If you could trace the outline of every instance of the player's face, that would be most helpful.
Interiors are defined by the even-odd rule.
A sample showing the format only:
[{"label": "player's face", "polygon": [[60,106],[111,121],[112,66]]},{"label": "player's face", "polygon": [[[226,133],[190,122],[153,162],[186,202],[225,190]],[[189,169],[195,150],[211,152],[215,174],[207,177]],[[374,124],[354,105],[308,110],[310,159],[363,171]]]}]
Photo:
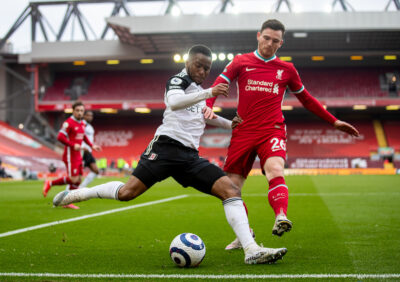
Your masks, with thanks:
[{"label": "player's face", "polygon": [[212,59],[204,54],[198,53],[189,58],[186,63],[186,68],[190,77],[194,81],[198,84],[200,84],[206,79],[209,74],[211,69]]},{"label": "player's face", "polygon": [[272,57],[281,46],[282,46],[283,42],[283,35],[281,30],[275,30],[268,28],[267,28],[262,31],[257,33],[258,46],[258,50],[259,54],[265,58],[267,58]]},{"label": "player's face", "polygon": [[91,123],[93,119],[93,113],[91,112],[86,112],[84,115],[84,119],[89,123]]},{"label": "player's face", "polygon": [[84,112],[84,106],[77,106],[73,111],[73,116],[76,118],[74,119],[81,120],[83,118]]}]

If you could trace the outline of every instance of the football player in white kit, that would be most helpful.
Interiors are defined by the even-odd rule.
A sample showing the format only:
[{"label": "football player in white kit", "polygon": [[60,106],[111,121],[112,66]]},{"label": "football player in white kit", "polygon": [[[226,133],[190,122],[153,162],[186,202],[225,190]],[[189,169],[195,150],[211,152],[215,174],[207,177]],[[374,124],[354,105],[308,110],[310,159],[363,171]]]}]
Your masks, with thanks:
[{"label": "football player in white kit", "polygon": [[[85,143],[82,144],[83,153],[83,157],[84,167],[88,167],[90,170],[89,174],[86,177],[79,187],[81,188],[84,187],[88,187],[89,184],[98,176],[99,172],[99,170],[96,163],[96,159],[93,157],[92,152],[92,148],[90,147]],[[91,124],[93,120],[93,112],[89,110],[84,113],[83,121],[85,125],[85,134],[89,140],[93,143],[94,141],[95,130]]]},{"label": "football player in white kit", "polygon": [[157,129],[154,137],[142,155],[137,167],[126,184],[116,181],[110,182],[90,188],[82,188],[75,191],[65,191],[56,195],[53,200],[54,207],[96,198],[114,199],[121,201],[129,201],[140,195],[157,182],[161,181],[171,176],[184,187],[190,186],[202,192],[221,198],[227,220],[242,244],[245,255],[245,264],[251,264],[272,263],[282,258],[287,252],[287,248],[280,248],[276,249],[260,247],[255,241],[250,231],[248,220],[239,189],[225,174],[220,168],[199,157],[198,150],[201,135],[203,134],[206,122],[212,125],[231,129],[232,122],[218,116],[211,120],[205,120],[203,112],[207,110],[205,100],[211,97],[228,94],[228,84],[220,84],[208,89],[204,89],[200,86],[209,74],[212,62],[212,54],[210,49],[203,45],[195,45],[189,51],[185,69],[168,80],[164,96],[166,107],[162,124]]}]

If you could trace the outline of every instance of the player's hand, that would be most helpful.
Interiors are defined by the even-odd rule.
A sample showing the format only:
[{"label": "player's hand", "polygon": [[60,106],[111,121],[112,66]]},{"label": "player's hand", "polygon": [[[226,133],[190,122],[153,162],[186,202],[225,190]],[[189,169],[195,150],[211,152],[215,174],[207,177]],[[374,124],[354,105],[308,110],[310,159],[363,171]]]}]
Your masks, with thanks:
[{"label": "player's hand", "polygon": [[77,144],[74,144],[74,147],[73,147],[75,151],[79,151],[81,149],[81,145]]},{"label": "player's hand", "polygon": [[234,117],[232,121],[231,128],[233,129],[239,125],[239,124],[243,122],[243,120],[238,114],[237,112],[235,117]]},{"label": "player's hand", "polygon": [[94,144],[92,147],[93,150],[97,151],[101,151],[101,147],[97,145]]},{"label": "player's hand", "polygon": [[207,106],[203,108],[202,111],[203,114],[205,119],[211,120],[212,119],[216,119],[217,117],[217,116],[210,107]]},{"label": "player's hand", "polygon": [[212,88],[212,94],[214,97],[217,96],[222,95],[226,97],[228,96],[229,85],[221,83],[217,85]]},{"label": "player's hand", "polygon": [[356,137],[360,136],[359,135],[359,133],[357,129],[350,124],[346,122],[338,120],[336,120],[333,126],[337,129],[344,132]]}]

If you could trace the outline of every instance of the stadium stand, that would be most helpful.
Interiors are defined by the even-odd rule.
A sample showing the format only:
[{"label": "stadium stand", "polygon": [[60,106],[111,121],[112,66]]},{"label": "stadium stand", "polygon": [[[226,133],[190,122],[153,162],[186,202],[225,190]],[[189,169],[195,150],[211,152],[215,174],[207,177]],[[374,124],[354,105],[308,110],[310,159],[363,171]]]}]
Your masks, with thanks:
[{"label": "stadium stand", "polygon": [[[148,70],[144,71],[109,71],[82,73],[62,72],[56,73],[53,85],[49,87],[42,101],[66,101],[71,100],[71,94],[66,94],[71,91],[73,80],[77,78],[85,78],[89,86],[86,94],[82,94],[81,98],[83,101],[104,100],[110,100],[114,101],[119,100],[163,100],[164,85],[168,78],[176,72],[168,70]],[[381,90],[379,76],[385,72],[385,70],[375,69],[347,69],[340,68],[336,69],[300,69],[299,72],[305,85],[312,95],[319,97],[388,97],[388,92]],[[204,84],[204,87],[209,87],[219,72],[214,70]],[[236,100],[237,95],[236,86],[233,82],[231,86],[229,100]]]},{"label": "stadium stand", "polygon": [[18,129],[11,127],[7,123],[0,121],[0,158],[8,170],[8,172],[12,174],[18,170],[27,169],[38,172],[46,172],[51,162],[57,169],[64,169],[64,164],[60,160],[61,157],[57,153],[35,141],[32,137]]},{"label": "stadium stand", "polygon": [[103,156],[109,160],[115,160],[119,158],[123,158],[127,161],[133,158],[138,159],[153,137],[156,129],[161,122],[158,118],[144,118],[128,119],[122,117],[118,119],[118,128],[115,127],[115,120],[109,118],[95,119],[93,125],[95,129],[95,143],[102,147],[102,152],[94,152],[94,156],[98,158]]},{"label": "stadium stand", "polygon": [[[361,132],[360,138],[353,138],[339,131],[322,121],[297,121],[289,120],[288,125],[288,166],[319,167],[353,167],[363,163],[368,167],[383,167],[383,161],[371,161],[369,156],[377,151],[378,145],[373,126],[371,121],[351,121]],[[97,158],[104,157],[111,161],[121,157],[128,161],[132,159],[138,159],[152,138],[156,129],[160,123],[159,119],[149,118],[131,122],[127,119],[121,118],[117,130],[113,124],[113,120],[104,119],[97,119],[94,125],[96,129],[95,141],[103,148],[102,152],[94,152]],[[207,127],[201,141],[199,149],[200,155],[211,160],[221,163],[225,157],[231,134],[230,130],[224,130],[211,127]]]},{"label": "stadium stand", "polygon": [[328,124],[322,121],[302,122],[290,121],[287,125],[287,136],[288,140],[287,145],[289,157],[315,157],[317,156],[325,158],[340,157],[369,157],[371,152],[375,152],[377,150],[378,146],[372,122],[368,121],[350,121],[360,130],[360,137],[354,138],[340,131],[336,130]]},{"label": "stadium stand", "polygon": [[379,76],[385,72],[385,70],[373,69],[347,69],[339,68],[337,69],[299,69],[300,75],[304,84],[313,96],[318,97],[388,97],[388,92],[381,90],[380,85]]},{"label": "stadium stand", "polygon": [[389,146],[394,148],[396,152],[400,152],[400,121],[396,121],[392,120],[393,121],[384,121],[383,124],[384,129],[387,140]]}]

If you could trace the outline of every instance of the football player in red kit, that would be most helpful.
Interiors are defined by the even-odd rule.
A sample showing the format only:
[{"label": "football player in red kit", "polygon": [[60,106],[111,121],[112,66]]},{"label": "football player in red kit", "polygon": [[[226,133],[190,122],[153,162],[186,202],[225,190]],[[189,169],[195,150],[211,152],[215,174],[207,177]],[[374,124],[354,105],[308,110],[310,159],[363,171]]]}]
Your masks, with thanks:
[{"label": "football player in red kit", "polygon": [[[81,181],[82,171],[83,173],[82,163],[81,146],[83,141],[95,150],[99,150],[100,147],[92,144],[85,134],[85,125],[82,119],[84,114],[85,109],[83,103],[78,101],[72,105],[73,113],[63,124],[59,132],[57,139],[65,145],[63,160],[66,166],[67,172],[67,176],[62,177],[51,181],[46,181],[43,188],[43,195],[45,198],[53,185],[62,185],[69,184],[69,189],[73,190],[78,188]],[[80,209],[76,206],[72,204],[65,206],[67,208]]]},{"label": "football player in red kit", "polygon": [[[292,223],[287,217],[288,195],[288,188],[284,179],[284,165],[286,158],[286,127],[281,107],[286,89],[290,89],[305,108],[332,125],[337,129],[358,137],[358,131],[351,125],[334,117],[313,97],[309,93],[304,87],[297,71],[292,63],[285,62],[276,57],[275,53],[282,46],[285,29],[284,25],[277,20],[269,20],[264,22],[261,29],[257,34],[258,48],[253,52],[236,56],[227,66],[214,83],[213,86],[222,83],[230,83],[236,79],[238,87],[238,116],[242,119],[241,123],[234,128],[226,159],[224,170],[237,186],[242,187],[257,155],[260,159],[260,165],[269,183],[268,200],[275,213],[276,218],[272,233],[279,236],[288,231],[292,228]],[[233,249],[242,247],[237,239],[225,249]],[[211,109],[217,97],[207,99],[207,104]],[[204,116],[211,119],[212,112],[208,111]]]}]

